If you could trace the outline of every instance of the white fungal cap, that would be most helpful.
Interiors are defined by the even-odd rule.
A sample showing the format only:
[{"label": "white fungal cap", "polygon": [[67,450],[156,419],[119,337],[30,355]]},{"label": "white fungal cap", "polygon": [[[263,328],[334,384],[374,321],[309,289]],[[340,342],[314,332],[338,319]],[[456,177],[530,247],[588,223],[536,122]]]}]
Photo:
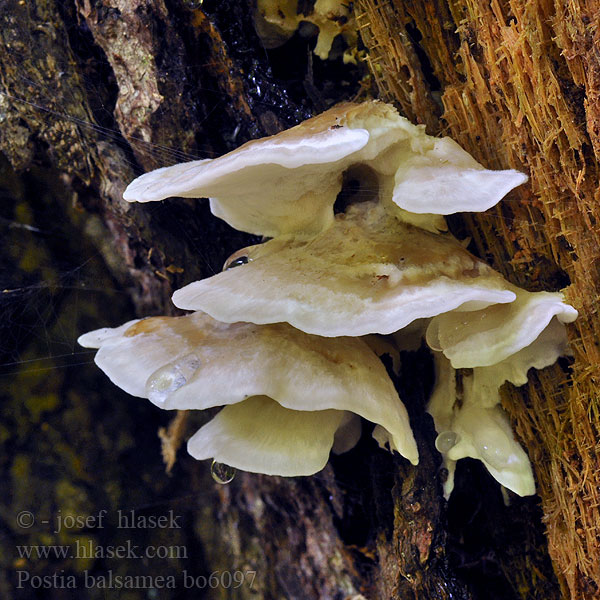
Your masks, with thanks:
[{"label": "white fungal cap", "polygon": [[[447,498],[453,489],[453,474],[456,461],[464,457],[480,459],[497,481],[521,496],[535,494],[535,485],[529,459],[514,437],[507,417],[499,405],[500,399],[499,388],[507,381],[519,386],[527,383],[527,373],[530,368],[541,369],[554,363],[558,357],[569,353],[565,325],[555,316],[537,338],[518,351],[493,365],[476,367],[470,372],[460,372],[454,369],[449,360],[440,352],[436,352],[436,383],[427,410],[433,416],[438,436],[435,444],[443,455],[449,476],[443,487]],[[461,380],[460,395],[457,391],[457,378]],[[486,348],[480,347],[484,353]]]},{"label": "white fungal cap", "polygon": [[[452,368],[449,361],[440,353],[436,353],[436,383],[427,410],[432,415],[438,435],[436,442],[437,449],[442,453],[448,476],[444,484],[444,494],[447,499],[454,488],[454,474],[456,462],[462,458],[469,457],[480,460],[495,479],[507,488],[521,496],[535,494],[535,486],[532,470],[528,457],[514,437],[508,420],[500,405],[499,387],[493,386],[485,386],[486,396],[477,388],[472,374],[460,373]],[[460,399],[457,393],[457,381],[460,377]],[[495,367],[485,367],[479,371],[492,370]]]},{"label": "white fungal cap", "polygon": [[[132,395],[148,398],[159,407],[169,409],[201,409],[244,402],[250,397],[267,396],[277,402],[284,412],[320,412],[332,409],[341,415],[348,410],[384,427],[393,439],[394,448],[415,465],[419,459],[406,412],[381,362],[362,340],[350,338],[331,339],[308,335],[283,323],[261,327],[248,323],[224,324],[200,312],[181,317],[156,317],[134,322],[131,326],[89,333],[79,338],[82,344],[99,348],[95,361],[114,383]],[[340,434],[339,448],[348,446],[350,439],[357,440],[355,426]],[[239,413],[229,410],[224,415]]]},{"label": "white fungal cap", "polygon": [[327,462],[336,431],[340,426],[346,414],[337,410],[301,411],[285,408],[268,397],[261,396],[250,398],[241,403],[225,407],[211,421],[196,432],[188,442],[188,453],[198,460],[213,458],[217,461],[242,470],[270,475],[289,476],[311,475],[321,470]]},{"label": "white fungal cap", "polygon": [[[285,321],[306,332],[324,336],[359,336],[371,333],[389,334],[405,327],[417,319],[431,317],[454,309],[477,310],[492,304],[513,302],[515,294],[504,279],[484,263],[470,254],[453,237],[435,235],[400,221],[379,203],[367,202],[350,206],[346,214],[338,214],[332,227],[308,241],[299,241],[292,237],[281,237],[246,250],[247,263],[203,280],[195,282],[175,292],[173,302],[180,308],[203,311],[223,322],[245,321],[262,324]],[[231,258],[238,258],[245,253],[239,252]]]},{"label": "white fungal cap", "polygon": [[141,176],[130,184],[123,195],[126,200],[143,202],[159,200],[172,196],[211,198],[211,211],[237,229],[271,237],[292,233],[298,236],[309,236],[329,226],[333,219],[333,206],[342,186],[343,172],[357,165],[367,165],[375,175],[375,194],[415,214],[405,216],[408,221],[430,228],[441,223],[429,213],[440,215],[467,210],[484,210],[497,203],[509,190],[525,181],[527,177],[515,171],[487,171],[450,139],[434,138],[425,134],[423,126],[414,126],[390,105],[373,101],[360,104],[344,103],[277,135],[249,142],[223,157],[180,164],[156,170]]},{"label": "white fungal cap", "polygon": [[[335,434],[334,441],[331,451],[335,454],[342,454],[352,449],[358,442],[361,436],[362,430],[362,425],[361,420],[356,414],[348,412],[344,412],[344,416],[337,429]],[[375,427],[381,427],[379,424]],[[396,450],[398,448],[391,448]]]},{"label": "white fungal cap", "polygon": [[491,406],[490,402],[493,397],[491,390],[498,389],[506,380],[517,386],[527,384],[528,369],[534,368],[539,370],[555,363],[560,356],[566,356],[570,355],[566,328],[558,317],[554,317],[538,337],[522,349],[490,367],[477,367],[473,369],[473,386],[477,393],[478,403],[484,406]]},{"label": "white fungal cap", "polygon": [[[572,307],[564,303],[562,294],[545,292],[530,293],[515,286],[509,286],[516,293],[516,300],[509,304],[498,304],[472,313],[448,312],[435,317],[428,326],[426,337],[428,345],[435,350],[440,350],[451,360],[453,368],[479,367],[496,364],[533,343],[548,326],[554,317],[562,323],[573,322],[579,313]],[[557,332],[556,344],[560,346],[564,337],[564,327],[558,328],[554,327],[550,330]]]},{"label": "white fungal cap", "polygon": [[527,181],[528,176],[516,170],[487,170],[458,145],[455,141],[448,137],[437,139],[427,136],[426,139],[418,138],[419,146],[413,149],[413,153],[401,162],[395,176],[393,199],[398,206],[412,213],[431,213],[445,215],[460,212],[482,212],[497,204],[508,192]]},{"label": "white fungal cap", "polygon": [[471,457],[480,460],[489,472],[500,484],[521,496],[535,495],[535,484],[531,464],[527,455],[515,439],[507,416],[499,405],[489,408],[468,405],[458,410],[453,422],[453,430],[457,435],[458,442],[447,453],[447,461],[457,461],[465,457]]},{"label": "white fungal cap", "polygon": [[292,232],[316,232],[327,226],[333,217],[333,205],[342,184],[343,162],[350,156],[369,145],[370,134],[359,122],[354,126],[346,126],[347,115],[355,106],[348,103],[271,137],[251,141],[223,157],[180,164],[156,170],[141,176],[130,184],[124,194],[125,200],[143,202],[159,200],[172,196],[196,198],[210,197],[212,212],[236,228],[250,233],[272,236]]}]

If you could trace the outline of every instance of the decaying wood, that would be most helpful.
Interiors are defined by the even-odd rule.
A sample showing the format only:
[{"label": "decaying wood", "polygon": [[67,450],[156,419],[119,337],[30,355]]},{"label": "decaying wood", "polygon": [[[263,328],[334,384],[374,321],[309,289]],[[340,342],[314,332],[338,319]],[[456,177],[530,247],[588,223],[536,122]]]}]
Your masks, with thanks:
[{"label": "decaying wood", "polygon": [[[434,133],[448,133],[488,167],[514,167],[531,173],[530,187],[513,192],[511,199],[482,215],[468,219],[468,230],[482,256],[489,256],[498,270],[529,289],[558,289],[567,286],[566,297],[580,312],[580,317],[570,329],[573,363],[569,373],[559,366],[544,370],[523,392],[507,391],[503,400],[533,461],[544,511],[550,552],[566,594],[574,598],[596,598],[600,593],[600,410],[598,388],[600,372],[599,270],[600,249],[599,156],[599,63],[598,2],[552,2],[543,0],[422,2],[360,0],[358,6],[370,63],[382,96],[422,119]],[[435,75],[444,109],[440,119],[427,100],[433,92],[422,73]],[[414,45],[418,45],[428,62],[415,60]],[[419,32],[419,41],[406,39],[410,28]]]}]

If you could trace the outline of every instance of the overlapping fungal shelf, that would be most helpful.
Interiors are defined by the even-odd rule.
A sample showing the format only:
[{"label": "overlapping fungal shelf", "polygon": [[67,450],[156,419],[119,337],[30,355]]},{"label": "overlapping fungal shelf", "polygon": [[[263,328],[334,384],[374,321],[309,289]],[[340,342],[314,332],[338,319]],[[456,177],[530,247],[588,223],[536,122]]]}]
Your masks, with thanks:
[{"label": "overlapping fungal shelf", "polygon": [[527,178],[517,170],[488,171],[449,138],[435,139],[402,117],[389,105],[375,101],[358,104],[343,104],[278,135],[248,143],[222,158],[186,163],[153,171],[132,182],[124,194],[126,200],[144,202],[175,196],[210,199],[211,211],[237,229],[273,238],[234,254],[220,274],[192,283],[174,293],[173,300],[178,307],[195,312],[183,317],[150,318],[82,335],[80,344],[99,349],[95,361],[115,383],[133,395],[148,398],[163,409],[225,407],[190,439],[187,450],[198,459],[210,458],[248,471],[288,476],[313,474],[325,466],[330,450],[341,452],[352,448],[360,437],[360,416],[376,424],[373,435],[379,443],[416,464],[418,456],[407,413],[376,353],[371,333],[388,336],[380,345],[403,347],[414,343],[415,332],[420,332],[436,357],[437,380],[428,407],[439,435],[435,443],[449,471],[444,493],[451,494],[455,461],[466,456],[479,459],[498,482],[520,495],[534,494],[535,486],[528,457],[514,437],[500,404],[499,389],[506,381],[523,386],[529,368],[544,368],[568,352],[565,325],[578,316],[559,293],[530,293],[513,285],[468,251],[447,230],[443,216],[457,212],[486,210]]}]

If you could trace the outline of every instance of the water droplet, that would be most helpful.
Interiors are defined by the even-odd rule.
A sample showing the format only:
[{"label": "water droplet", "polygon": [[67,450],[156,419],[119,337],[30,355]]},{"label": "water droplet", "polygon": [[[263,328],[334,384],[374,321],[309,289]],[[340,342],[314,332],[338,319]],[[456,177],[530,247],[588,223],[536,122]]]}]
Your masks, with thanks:
[{"label": "water droplet", "polygon": [[236,469],[228,465],[213,460],[211,467],[211,474],[214,481],[220,484],[227,484],[231,482],[234,478],[236,473]]},{"label": "water droplet", "polygon": [[460,436],[456,432],[452,431],[442,431],[436,438],[435,442],[435,446],[438,451],[443,454],[447,453],[450,449],[454,447],[460,440]]},{"label": "water droplet", "polygon": [[194,354],[189,354],[156,370],[148,379],[146,383],[146,393],[150,401],[156,404],[163,404],[172,393],[187,383],[187,382],[200,365],[198,357]]},{"label": "water droplet", "polygon": [[249,261],[249,257],[247,256],[240,256],[230,261],[225,264],[224,269],[225,271],[248,263]]}]

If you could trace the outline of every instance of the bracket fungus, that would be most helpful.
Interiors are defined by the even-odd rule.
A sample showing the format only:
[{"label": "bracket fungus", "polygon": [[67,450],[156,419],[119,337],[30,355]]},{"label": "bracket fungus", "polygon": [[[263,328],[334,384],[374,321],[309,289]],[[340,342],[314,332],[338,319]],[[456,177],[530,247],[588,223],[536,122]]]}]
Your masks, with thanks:
[{"label": "bracket fungus", "polygon": [[355,171],[359,164],[368,174],[366,192],[388,208],[397,207],[394,217],[435,232],[446,227],[442,216],[462,211],[483,211],[494,205],[509,191],[527,180],[526,176],[514,170],[494,171],[485,169],[449,138],[438,139],[427,135],[423,126],[413,125],[390,105],[377,102],[367,102],[362,104],[344,103],[277,135],[248,142],[225,156],[180,164],[146,173],[132,182],[125,191],[124,198],[129,201],[148,202],[175,196],[190,198],[210,198],[211,211],[237,229],[273,238],[285,234],[307,239],[331,226],[334,221],[334,205],[343,185],[344,173]]},{"label": "bracket fungus", "polygon": [[451,140],[434,138],[399,115],[392,106],[374,100],[360,104],[344,103],[287,131],[265,139],[252,141],[223,157],[181,164],[147,173],[130,184],[123,197],[130,201],[148,202],[174,196],[209,198],[212,212],[236,228],[273,239],[233,254],[223,272],[175,291],[173,301],[179,308],[197,311],[181,318],[152,318],[81,336],[81,344],[99,349],[95,360],[117,385],[164,408],[226,407],[191,438],[188,448],[193,457],[215,459],[250,471],[286,475],[310,474],[324,467],[330,449],[348,450],[360,436],[356,414],[375,423],[374,438],[416,464],[418,458],[406,411],[369,342],[369,334],[392,334],[386,344],[413,348],[415,337],[424,338],[436,357],[437,381],[428,408],[439,434],[436,443],[450,474],[444,492],[451,493],[455,461],[467,456],[479,459],[500,483],[520,495],[535,493],[530,461],[516,440],[500,404],[499,388],[506,380],[520,386],[526,382],[528,369],[546,367],[568,352],[565,324],[574,320],[578,313],[563,301],[562,293],[530,292],[518,288],[473,255],[447,231],[444,215],[465,211],[484,211],[499,202],[507,192],[526,181],[526,176],[514,170],[487,170]]},{"label": "bracket fungus", "polygon": [[[275,475],[309,475],[325,467],[337,431],[336,447],[349,450],[359,438],[360,428],[344,427],[352,414],[359,415],[383,428],[389,437],[391,446],[415,465],[418,460],[417,448],[410,428],[407,412],[382,364],[363,339],[350,337],[324,338],[306,334],[284,323],[262,326],[247,323],[223,324],[200,311],[181,317],[155,317],[131,322],[114,329],[106,328],[83,335],[79,341],[83,346],[97,348],[96,362],[114,383],[132,395],[147,398],[163,409],[203,409],[228,406],[190,440],[188,451],[197,458],[211,458],[241,469]],[[225,444],[224,439],[238,441]],[[343,439],[349,433],[353,440]]]},{"label": "bracket fungus", "polygon": [[[469,457],[481,460],[493,477],[507,488],[522,496],[535,493],[534,479],[528,457],[513,436],[508,419],[500,406],[500,387],[507,381],[517,386],[527,383],[527,373],[530,368],[541,369],[554,363],[559,356],[568,354],[568,345],[565,327],[558,318],[551,318],[548,324],[537,338],[529,343],[527,327],[522,325],[516,336],[521,339],[521,349],[488,366],[475,366],[489,360],[477,335],[471,336],[473,347],[460,356],[455,355],[451,361],[441,352],[436,352],[437,379],[428,408],[439,434],[436,440],[436,447],[442,454],[449,475],[444,485],[445,496],[449,496],[453,487],[455,464],[460,458]],[[568,318],[576,317],[571,307],[563,305]],[[455,368],[454,360],[461,365],[470,364],[472,368]],[[483,350],[477,358],[476,348]]]}]

